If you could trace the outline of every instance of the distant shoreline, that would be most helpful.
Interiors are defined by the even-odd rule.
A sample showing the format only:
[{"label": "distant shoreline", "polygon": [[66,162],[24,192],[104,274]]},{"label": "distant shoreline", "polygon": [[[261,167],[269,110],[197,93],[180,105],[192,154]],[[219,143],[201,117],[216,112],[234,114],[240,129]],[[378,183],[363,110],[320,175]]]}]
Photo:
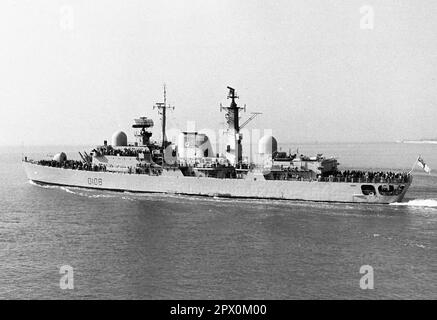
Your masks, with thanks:
[{"label": "distant shoreline", "polygon": [[437,140],[405,140],[401,141],[401,143],[419,144],[437,144]]}]

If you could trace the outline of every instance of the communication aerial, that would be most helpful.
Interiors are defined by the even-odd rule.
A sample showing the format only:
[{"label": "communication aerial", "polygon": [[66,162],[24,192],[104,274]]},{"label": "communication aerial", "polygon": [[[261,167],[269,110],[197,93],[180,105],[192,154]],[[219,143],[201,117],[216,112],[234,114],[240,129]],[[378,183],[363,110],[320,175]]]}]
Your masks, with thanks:
[{"label": "communication aerial", "polygon": [[157,108],[158,110],[158,114],[161,115],[162,125],[162,148],[165,149],[167,145],[166,132],[166,110],[169,109],[175,109],[175,107],[173,106],[168,105],[166,99],[166,86],[164,83],[163,88],[163,94],[164,98],[163,102],[159,102],[154,104],[153,109]]}]

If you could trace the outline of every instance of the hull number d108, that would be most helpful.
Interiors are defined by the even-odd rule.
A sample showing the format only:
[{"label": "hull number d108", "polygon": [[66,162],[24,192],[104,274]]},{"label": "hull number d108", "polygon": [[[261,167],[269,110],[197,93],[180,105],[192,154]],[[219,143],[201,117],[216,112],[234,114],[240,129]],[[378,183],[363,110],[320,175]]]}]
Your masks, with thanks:
[{"label": "hull number d108", "polygon": [[102,186],[102,178],[88,178],[88,184],[91,185]]}]

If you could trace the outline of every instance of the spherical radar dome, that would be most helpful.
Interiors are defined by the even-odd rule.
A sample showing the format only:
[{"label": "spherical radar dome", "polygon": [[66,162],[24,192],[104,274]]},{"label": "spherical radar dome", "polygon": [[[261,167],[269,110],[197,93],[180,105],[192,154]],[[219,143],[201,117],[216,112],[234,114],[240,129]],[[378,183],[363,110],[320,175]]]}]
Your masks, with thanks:
[{"label": "spherical radar dome", "polygon": [[67,160],[67,157],[65,153],[63,152],[56,154],[53,158],[54,161],[61,163]]},{"label": "spherical radar dome", "polygon": [[260,154],[272,154],[276,152],[277,150],[277,141],[274,137],[270,135],[265,135],[267,136],[263,136],[259,141],[259,146],[258,144]]},{"label": "spherical radar dome", "polygon": [[127,146],[127,135],[122,131],[116,131],[112,136],[112,146]]}]

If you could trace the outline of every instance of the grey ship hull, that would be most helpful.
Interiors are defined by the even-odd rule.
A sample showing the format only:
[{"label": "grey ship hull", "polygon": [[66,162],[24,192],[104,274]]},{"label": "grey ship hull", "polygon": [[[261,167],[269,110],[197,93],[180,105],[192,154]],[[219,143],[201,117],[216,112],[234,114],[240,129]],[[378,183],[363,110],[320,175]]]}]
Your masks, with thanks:
[{"label": "grey ship hull", "polygon": [[384,184],[372,183],[297,181],[264,180],[263,176],[251,173],[244,179],[222,179],[202,177],[185,177],[178,171],[166,171],[160,176],[152,176],[141,174],[135,174],[94,171],[88,171],[68,169],[44,166],[29,162],[23,162],[28,179],[37,183],[107,190],[137,192],[181,194],[187,195],[210,196],[264,199],[301,200],[312,201],[358,203],[377,203],[384,204],[398,202],[402,200],[411,182],[407,183],[402,193],[394,196],[372,195],[362,195],[361,184],[372,185],[378,190],[378,186]]}]

